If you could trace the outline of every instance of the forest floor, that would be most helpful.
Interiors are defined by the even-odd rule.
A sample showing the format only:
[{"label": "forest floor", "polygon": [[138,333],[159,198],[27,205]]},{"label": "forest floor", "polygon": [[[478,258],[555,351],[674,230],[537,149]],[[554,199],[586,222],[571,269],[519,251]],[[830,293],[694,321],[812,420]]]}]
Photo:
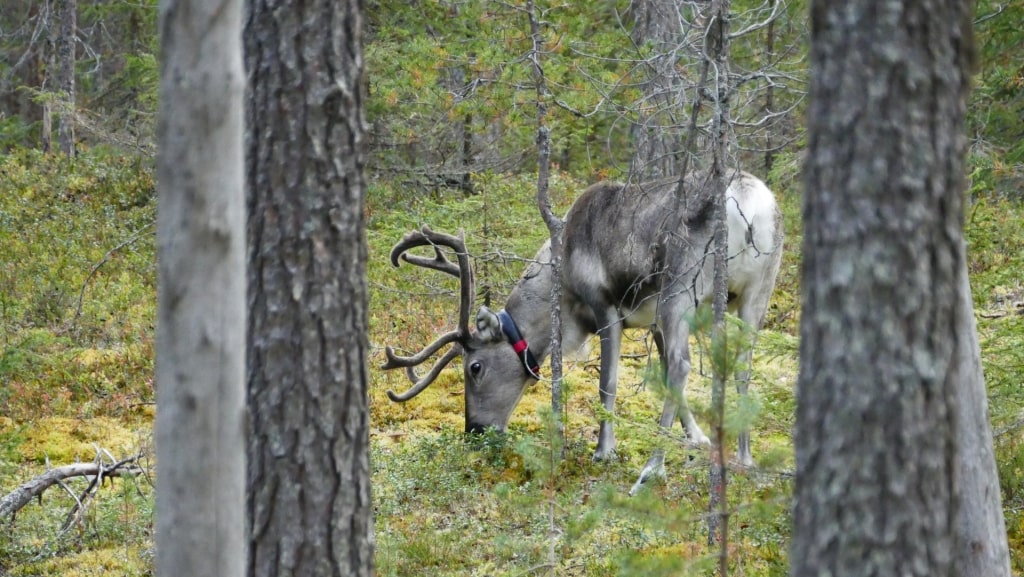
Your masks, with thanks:
[{"label": "forest floor", "polygon": [[[651,340],[642,330],[627,335],[616,412],[618,460],[593,463],[598,417],[595,357],[566,364],[565,458],[557,462],[549,428],[550,385],[544,381],[530,388],[512,417],[509,435],[464,439],[461,371],[457,362],[421,395],[403,405],[390,402],[384,391],[408,387],[404,374],[379,370],[385,344],[415,351],[453,325],[457,316],[457,287],[442,275],[408,266],[392,268],[385,255],[404,232],[426,223],[443,232],[464,229],[476,264],[478,287],[500,307],[520,272],[547,234],[535,209],[531,176],[484,175],[476,188],[487,193],[465,199],[455,193],[420,196],[375,184],[369,195],[372,486],[374,495],[378,575],[534,575],[651,575],[712,574],[719,550],[707,544],[709,455],[686,446],[678,427],[668,436],[654,427],[661,405],[656,388],[647,379]],[[0,534],[0,575],[152,575],[153,560],[153,495],[156,472],[152,448],[155,293],[155,190],[151,168],[131,160],[86,153],[74,163],[25,152],[0,159],[0,368],[0,493],[4,494],[50,469],[77,462],[133,461],[126,474],[90,488],[88,478],[69,479],[21,509]],[[729,476],[729,559],[733,575],[781,576],[787,573],[793,463],[791,438],[798,359],[800,213],[798,191],[776,184],[798,182],[792,162],[770,176],[784,209],[787,237],[785,260],[766,324],[755,350],[751,405],[730,400],[730,431],[750,423],[758,467]],[[1024,575],[1024,232],[1024,206],[978,193],[967,217],[971,273],[1014,571]],[[625,497],[642,465],[657,446],[667,450],[667,476],[632,498]],[[710,394],[706,367],[696,353],[687,395],[704,427]],[[564,211],[585,184],[559,173],[551,181],[558,210]]]}]

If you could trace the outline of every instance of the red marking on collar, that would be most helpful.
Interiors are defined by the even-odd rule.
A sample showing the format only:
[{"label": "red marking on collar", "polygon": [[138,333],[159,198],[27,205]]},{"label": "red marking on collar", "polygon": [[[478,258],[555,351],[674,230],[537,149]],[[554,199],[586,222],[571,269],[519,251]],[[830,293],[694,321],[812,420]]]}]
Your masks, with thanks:
[{"label": "red marking on collar", "polygon": [[521,353],[528,348],[528,345],[524,338],[512,344],[514,349],[517,354]]}]

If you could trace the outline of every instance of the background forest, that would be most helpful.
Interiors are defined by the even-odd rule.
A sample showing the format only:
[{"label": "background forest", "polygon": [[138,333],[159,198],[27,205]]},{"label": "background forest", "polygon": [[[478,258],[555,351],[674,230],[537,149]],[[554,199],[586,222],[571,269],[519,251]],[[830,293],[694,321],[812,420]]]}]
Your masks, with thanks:
[{"label": "background forest", "polygon": [[[52,468],[82,461],[112,472],[102,484],[74,477],[13,514],[1,505],[0,575],[151,575],[153,550],[153,461],[156,186],[154,174],[158,44],[156,0],[4,0],[0,13],[0,435],[0,496]],[[463,441],[462,375],[450,368],[422,396],[402,406],[388,400],[385,390],[406,388],[403,374],[371,372],[371,439],[378,573],[382,575],[526,575],[551,568],[559,575],[710,574],[717,561],[702,519],[709,494],[707,455],[657,435],[658,391],[648,385],[650,335],[629,335],[620,376],[618,461],[595,465],[597,365],[591,357],[567,365],[566,461],[553,470],[547,383],[531,388],[513,416],[509,436]],[[454,282],[407,267],[393,269],[385,256],[405,231],[427,224],[444,232],[464,229],[477,273],[478,303],[500,305],[547,232],[535,208],[537,112],[529,24],[521,1],[366,1],[370,147],[368,208],[373,366],[383,364],[385,344],[413,352],[454,325],[459,301]],[[730,431],[751,422],[758,469],[731,477],[730,564],[738,575],[786,575],[789,540],[793,419],[799,322],[800,172],[806,84],[807,4],[805,0],[733,0],[731,63],[733,161],[768,182],[783,206],[787,239],[782,273],[754,356],[753,405],[731,405]],[[548,115],[552,146],[552,200],[561,215],[587,185],[603,178],[625,179],[675,173],[704,165],[710,111],[695,107],[707,71],[698,52],[698,23],[671,22],[655,0],[540,3],[546,48],[540,61],[550,93]],[[980,0],[975,21],[980,63],[969,111],[968,253],[1013,569],[1024,574],[1024,129],[1024,1]],[[668,447],[668,477],[631,500],[624,495],[655,445]],[[700,415],[710,398],[707,372],[697,359],[689,390]]]}]

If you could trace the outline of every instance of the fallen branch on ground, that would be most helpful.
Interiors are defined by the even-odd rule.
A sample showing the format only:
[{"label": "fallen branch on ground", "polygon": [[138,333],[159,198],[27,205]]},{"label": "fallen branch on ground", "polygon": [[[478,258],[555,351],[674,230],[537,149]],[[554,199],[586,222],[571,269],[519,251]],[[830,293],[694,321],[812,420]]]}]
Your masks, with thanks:
[{"label": "fallen branch on ground", "polygon": [[76,463],[51,469],[20,486],[0,499],[0,520],[10,517],[13,522],[16,513],[34,498],[39,497],[50,487],[61,484],[64,480],[75,477],[93,477],[88,490],[92,490],[101,485],[103,479],[111,477],[137,476],[143,472],[138,463],[143,454],[140,454],[114,462],[104,463],[100,457],[92,463]]}]

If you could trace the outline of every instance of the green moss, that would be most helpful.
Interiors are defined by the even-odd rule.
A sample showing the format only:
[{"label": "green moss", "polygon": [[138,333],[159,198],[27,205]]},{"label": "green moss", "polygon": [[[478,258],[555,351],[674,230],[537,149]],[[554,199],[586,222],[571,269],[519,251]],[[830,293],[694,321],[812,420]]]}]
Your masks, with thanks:
[{"label": "green moss", "polygon": [[88,462],[94,460],[98,449],[105,449],[118,458],[130,455],[138,451],[143,444],[146,433],[133,430],[121,422],[105,417],[82,419],[63,417],[48,417],[27,425],[23,432],[24,440],[18,449],[25,460],[43,463],[48,459],[52,466],[82,461]]},{"label": "green moss", "polygon": [[[652,571],[683,558],[683,570],[699,570],[707,555],[702,519],[708,492],[706,451],[684,448],[678,423],[669,435],[659,434],[655,423],[662,403],[646,380],[648,346],[636,331],[627,339],[617,402],[619,462],[592,463],[598,420],[596,356],[566,365],[566,455],[553,477],[543,467],[549,446],[544,415],[551,402],[548,382],[530,387],[513,415],[509,434],[466,444],[462,434],[464,392],[458,360],[416,399],[404,404],[391,403],[384,391],[410,386],[402,371],[370,370],[370,404],[379,574],[524,574],[547,561],[552,533],[562,574],[613,575],[648,562]],[[0,244],[5,250],[0,275],[0,476],[6,489],[35,476],[47,454],[52,466],[94,458],[97,445],[120,457],[134,452],[149,435],[152,421],[155,295],[155,249],[150,231],[116,253],[85,282],[96,263],[153,217],[152,172],[127,161],[86,155],[75,162],[21,152],[0,160]],[[426,198],[383,183],[374,183],[369,199],[371,366],[382,365],[385,343],[412,352],[455,325],[458,290],[452,278],[413,267],[392,268],[386,252],[406,231],[426,223],[446,232],[464,229],[478,269],[478,288],[487,288],[498,307],[547,233],[535,209],[533,175],[487,175],[477,178],[482,196],[463,199],[455,195]],[[782,155],[769,179],[782,207],[788,239],[778,286],[756,349],[752,389],[758,411],[735,417],[735,423],[753,422],[754,452],[764,470],[733,476],[729,501],[736,506],[732,556],[742,571],[752,575],[785,575],[790,479],[783,472],[792,468],[791,438],[799,341],[800,192],[798,156]],[[72,503],[62,491],[51,491],[21,511],[11,530],[0,535],[0,562],[11,575],[143,575],[152,572],[152,488],[139,479],[105,485],[83,527],[56,541],[53,537]],[[1020,388],[1024,329],[1019,311],[1024,273],[1023,207],[981,195],[968,214],[969,259],[994,428],[1013,424],[1024,411],[1024,389]],[[1020,431],[1001,435],[996,447],[1015,571],[1020,572],[1024,537]],[[668,478],[652,485],[648,501],[620,499],[655,446],[668,448]],[[707,406],[710,392],[695,345],[694,370],[686,394],[696,410]],[[552,184],[560,213],[587,183],[557,174]]]},{"label": "green moss", "polygon": [[87,550],[14,567],[8,574],[11,577],[59,576],[64,577],[106,577],[110,575],[117,575],[121,577],[152,575],[152,555],[149,550],[138,547],[111,547],[111,548]]}]

